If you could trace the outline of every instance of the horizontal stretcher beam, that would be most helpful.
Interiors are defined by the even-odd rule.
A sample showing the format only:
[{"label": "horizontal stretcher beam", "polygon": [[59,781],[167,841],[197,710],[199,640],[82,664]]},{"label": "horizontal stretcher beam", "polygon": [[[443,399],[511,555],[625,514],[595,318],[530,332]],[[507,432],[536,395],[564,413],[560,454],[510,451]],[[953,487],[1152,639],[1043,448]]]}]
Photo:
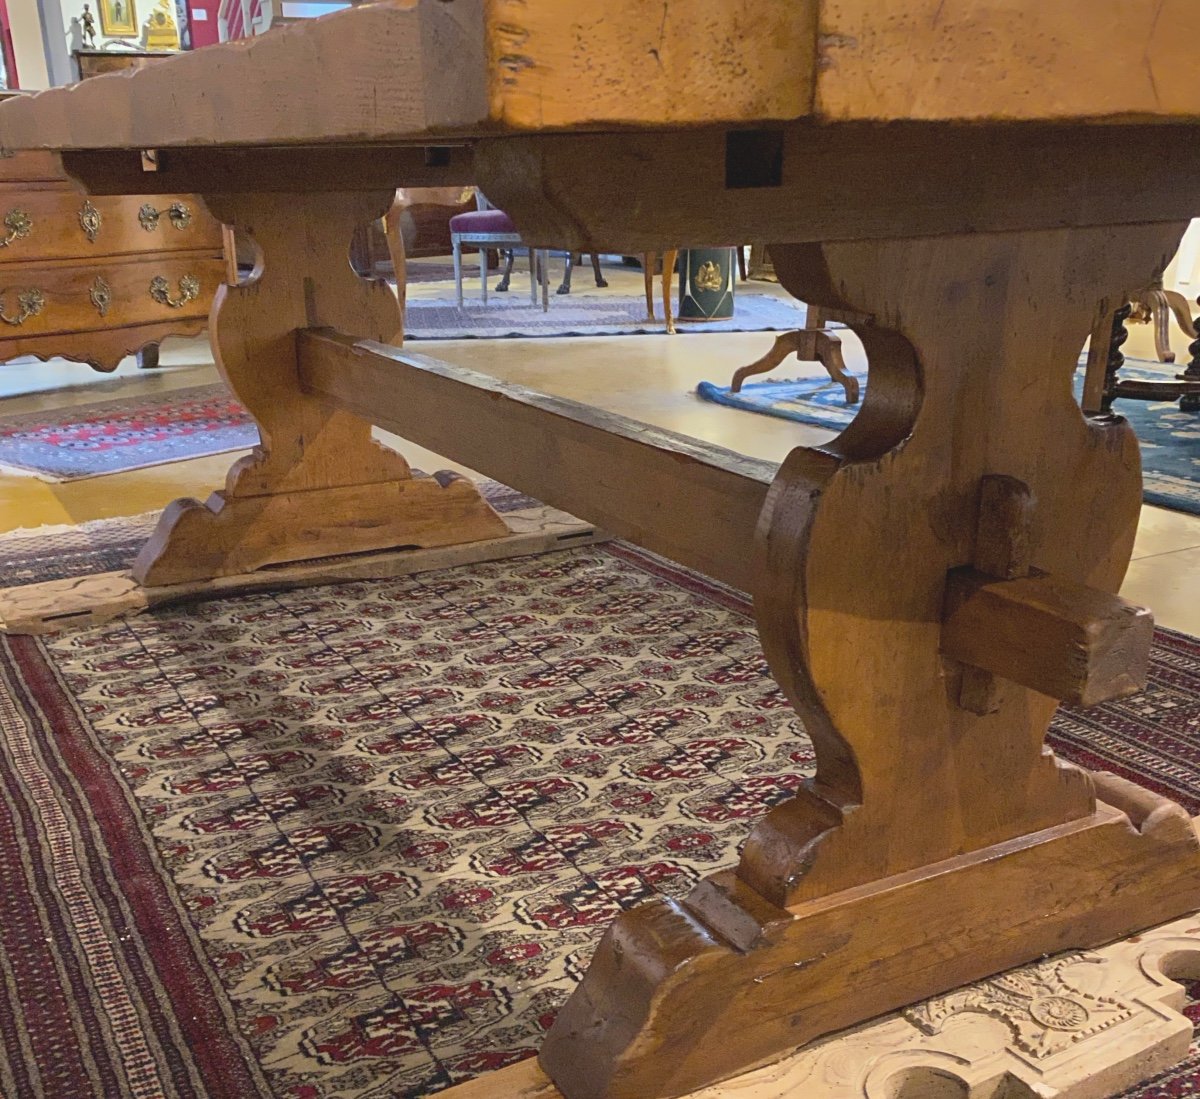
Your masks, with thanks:
[{"label": "horizontal stretcher beam", "polygon": [[301,389],[396,434],[741,590],[752,590],[756,558],[753,532],[777,466],[601,410],[498,380],[429,357],[324,330],[298,332]]}]

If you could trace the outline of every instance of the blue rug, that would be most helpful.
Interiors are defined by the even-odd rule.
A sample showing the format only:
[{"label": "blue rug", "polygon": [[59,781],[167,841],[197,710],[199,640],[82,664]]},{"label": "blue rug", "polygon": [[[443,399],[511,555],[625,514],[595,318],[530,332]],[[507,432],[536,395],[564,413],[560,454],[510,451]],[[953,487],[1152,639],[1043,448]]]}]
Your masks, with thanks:
[{"label": "blue rug", "polygon": [[[1143,468],[1144,498],[1147,503],[1200,515],[1200,414],[1182,413],[1176,403],[1121,400],[1114,407],[1133,427],[1139,439]],[[746,383],[739,394],[730,393],[729,387],[701,381],[696,391],[701,398],[728,406],[840,431],[851,422],[859,406],[846,406],[842,387],[826,378],[810,378]],[[1172,378],[1178,368],[1130,359],[1121,377],[1151,379]],[[865,373],[856,373],[865,396],[867,382]],[[1082,392],[1082,370],[1076,375],[1076,393]]]},{"label": "blue rug", "polygon": [[[451,300],[410,298],[406,304],[405,337],[411,340],[661,334],[665,332],[661,300],[655,299],[656,321],[646,318],[645,298],[640,295],[558,296],[551,292],[549,310],[530,304],[527,287],[514,282],[513,289],[504,294],[491,294],[486,306],[479,297],[467,297],[461,309]],[[786,331],[804,326],[805,308],[773,295],[739,291],[736,295],[734,316],[727,320],[696,323],[677,321],[679,333]]]}]

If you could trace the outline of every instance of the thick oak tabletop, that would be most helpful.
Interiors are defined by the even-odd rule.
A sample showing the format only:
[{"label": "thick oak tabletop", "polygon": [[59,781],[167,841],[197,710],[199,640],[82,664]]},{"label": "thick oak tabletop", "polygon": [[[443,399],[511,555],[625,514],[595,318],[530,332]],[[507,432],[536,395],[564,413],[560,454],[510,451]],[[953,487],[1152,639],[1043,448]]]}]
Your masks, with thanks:
[{"label": "thick oak tabletop", "polygon": [[416,142],[484,134],[813,121],[1107,121],[1200,119],[1200,84],[1191,77],[1195,42],[1200,34],[1200,7],[1188,0],[847,0],[611,0],[599,6],[555,0],[387,0],[277,30],[259,38],[206,48],[139,71],[110,74],[0,106],[0,148],[89,149]]}]

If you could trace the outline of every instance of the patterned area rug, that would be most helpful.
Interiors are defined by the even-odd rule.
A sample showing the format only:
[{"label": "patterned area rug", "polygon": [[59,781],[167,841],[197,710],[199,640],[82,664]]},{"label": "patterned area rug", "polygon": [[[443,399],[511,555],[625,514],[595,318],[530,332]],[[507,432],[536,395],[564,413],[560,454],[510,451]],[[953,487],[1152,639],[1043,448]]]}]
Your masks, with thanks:
[{"label": "patterned area rug", "polygon": [[[637,550],[614,544],[437,573],[207,603],[50,638],[7,638],[0,649],[0,953],[7,965],[0,995],[0,1094],[32,1097],[193,1096],[294,1099],[414,1099],[531,1054],[615,913],[656,894],[679,897],[702,875],[732,860],[752,821],[791,792],[812,764],[811,748],[766,670],[745,597]],[[1200,810],[1200,641],[1159,631],[1146,694],[1056,719],[1053,742],[1066,756],[1115,770]],[[1200,1052],[1186,1066],[1130,1094],[1140,1099],[1197,1094]]]},{"label": "patterned area rug", "polygon": [[[1144,498],[1150,504],[1200,515],[1200,414],[1181,412],[1177,403],[1121,400],[1115,409],[1129,421],[1138,436],[1143,464]],[[701,381],[696,391],[700,398],[727,406],[839,430],[852,422],[858,406],[846,406],[842,387],[822,377],[745,383],[739,393],[731,393],[729,387]],[[1121,376],[1161,380],[1174,376],[1178,369],[1131,358]],[[865,395],[867,374],[855,373]],[[1077,397],[1082,390],[1082,371],[1075,376]]]},{"label": "patterned area rug", "polygon": [[[551,291],[549,311],[529,302],[528,285],[521,286],[516,281],[508,294],[490,295],[486,305],[468,292],[461,310],[452,300],[412,298],[408,301],[405,323],[406,339],[441,339],[656,334],[666,332],[660,302],[656,300],[657,321],[647,321],[644,296],[620,295],[558,297]],[[678,332],[703,333],[789,330],[804,325],[804,307],[771,295],[741,292],[736,295],[735,314],[729,320],[698,323],[678,323]]]},{"label": "patterned area rug", "polygon": [[[411,283],[420,283],[440,281],[454,281],[454,269],[452,263],[440,263],[409,260],[406,269],[406,282]],[[468,264],[466,269],[470,273],[472,265]]]},{"label": "patterned area rug", "polygon": [[224,385],[219,383],[54,410],[0,418],[0,466],[31,472],[45,481],[64,482],[153,466],[250,447],[258,442],[257,429],[246,412]]}]

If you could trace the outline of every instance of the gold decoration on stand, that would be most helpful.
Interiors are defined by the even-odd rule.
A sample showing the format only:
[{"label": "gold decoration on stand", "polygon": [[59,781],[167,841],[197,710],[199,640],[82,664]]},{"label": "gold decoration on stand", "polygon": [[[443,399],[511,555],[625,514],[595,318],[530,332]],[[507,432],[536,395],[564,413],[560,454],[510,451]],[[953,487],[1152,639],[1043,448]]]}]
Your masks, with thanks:
[{"label": "gold decoration on stand", "polygon": [[702,291],[720,291],[724,285],[719,266],[715,263],[710,261],[701,265],[697,270],[693,280],[695,287]]},{"label": "gold decoration on stand", "polygon": [[180,35],[170,0],[159,0],[146,23],[146,49],[154,51],[162,50],[169,51],[180,49]]}]

